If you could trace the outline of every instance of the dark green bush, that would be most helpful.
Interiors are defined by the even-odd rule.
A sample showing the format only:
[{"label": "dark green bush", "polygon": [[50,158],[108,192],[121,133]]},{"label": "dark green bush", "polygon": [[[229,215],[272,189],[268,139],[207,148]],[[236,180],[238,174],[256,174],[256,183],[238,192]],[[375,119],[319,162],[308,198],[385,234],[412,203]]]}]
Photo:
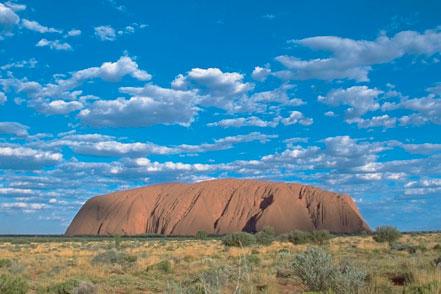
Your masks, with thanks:
[{"label": "dark green bush", "polygon": [[171,273],[172,271],[172,264],[167,260],[163,260],[159,262],[146,268],[147,271],[153,270],[157,270],[161,271],[165,273]]},{"label": "dark green bush", "polygon": [[272,243],[275,239],[275,232],[273,228],[268,226],[264,228],[263,229],[263,230],[255,234],[255,236],[257,244],[264,245],[271,245]]},{"label": "dark green bush", "polygon": [[6,268],[11,266],[12,265],[12,261],[9,259],[0,259],[0,268]]},{"label": "dark green bush", "polygon": [[392,226],[379,226],[381,227],[377,227],[376,232],[375,230],[374,240],[381,243],[382,242],[387,242],[391,243],[397,240],[401,237],[401,235],[400,231],[396,228]]},{"label": "dark green bush", "polygon": [[27,293],[28,289],[28,285],[26,281],[22,278],[18,276],[2,275],[0,277],[0,293],[5,294],[23,294]]},{"label": "dark green bush", "polygon": [[206,240],[208,238],[208,234],[204,231],[201,230],[199,231],[195,234],[195,238],[199,240]]},{"label": "dark green bush", "polygon": [[225,246],[231,246],[240,247],[249,246],[255,244],[256,244],[256,238],[254,235],[244,232],[236,232],[238,233],[233,233],[225,235],[222,241]]},{"label": "dark green bush", "polygon": [[322,230],[307,232],[302,231],[298,230],[297,230],[290,232],[288,235],[288,241],[289,241],[294,244],[304,244],[308,243],[323,244],[334,236],[327,231],[323,230]]},{"label": "dark green bush", "polygon": [[128,265],[133,263],[137,261],[137,256],[130,255],[122,251],[120,251],[115,249],[111,249],[106,251],[105,251],[96,255],[92,260],[93,265],[94,264],[113,264]]}]

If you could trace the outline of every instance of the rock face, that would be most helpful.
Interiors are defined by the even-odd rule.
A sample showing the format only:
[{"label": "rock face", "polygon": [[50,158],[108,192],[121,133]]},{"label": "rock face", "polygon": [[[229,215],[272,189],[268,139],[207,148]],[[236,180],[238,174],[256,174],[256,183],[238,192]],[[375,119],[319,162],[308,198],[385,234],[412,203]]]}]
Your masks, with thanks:
[{"label": "rock face", "polygon": [[221,234],[240,231],[255,232],[266,226],[272,226],[278,234],[296,229],[305,230],[323,229],[338,233],[350,233],[369,230],[352,199],[348,196],[344,196],[310,186],[298,184],[248,180],[222,179],[201,182],[193,184],[164,184],[113,193],[89,199],[80,210],[66,231],[66,235],[137,235],[149,233],[156,233],[168,235],[194,235],[197,231],[202,230],[210,234]]}]

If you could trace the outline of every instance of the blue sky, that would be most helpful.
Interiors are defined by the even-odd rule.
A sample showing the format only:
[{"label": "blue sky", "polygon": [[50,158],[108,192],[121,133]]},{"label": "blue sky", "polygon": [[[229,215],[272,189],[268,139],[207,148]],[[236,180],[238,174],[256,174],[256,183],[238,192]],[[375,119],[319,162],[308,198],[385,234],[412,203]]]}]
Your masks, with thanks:
[{"label": "blue sky", "polygon": [[441,2],[436,1],[287,1],[141,1],[98,0],[94,1],[0,1],[0,233],[62,233],[84,201],[93,196],[120,189],[171,181],[191,182],[220,177],[254,178],[305,183],[353,196],[371,227],[390,223],[404,230],[435,230],[441,228],[441,99]]}]

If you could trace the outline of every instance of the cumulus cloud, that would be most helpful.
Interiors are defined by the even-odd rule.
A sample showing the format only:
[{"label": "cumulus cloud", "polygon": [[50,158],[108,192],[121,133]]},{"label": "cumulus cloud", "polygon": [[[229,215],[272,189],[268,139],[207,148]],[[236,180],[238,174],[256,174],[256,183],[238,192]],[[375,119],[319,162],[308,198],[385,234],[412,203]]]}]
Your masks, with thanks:
[{"label": "cumulus cloud", "polygon": [[205,69],[199,68],[195,68],[185,74],[186,75],[179,74],[172,83],[172,88],[180,90],[194,90],[201,96],[205,98],[200,103],[206,106],[213,106],[229,110],[234,110],[240,103],[236,104],[235,101],[243,99],[247,92],[254,88],[253,84],[244,82],[244,75],[234,72],[223,72],[217,68],[211,68]]},{"label": "cumulus cloud", "polygon": [[27,170],[40,169],[46,166],[55,164],[61,161],[63,157],[61,153],[45,151],[37,150],[30,148],[18,146],[0,146],[0,168],[5,169]]},{"label": "cumulus cloud", "polygon": [[261,81],[265,81],[267,77],[271,74],[271,69],[268,67],[264,67],[256,66],[253,71],[252,73],[252,77],[254,80]]},{"label": "cumulus cloud", "polygon": [[94,28],[95,32],[95,36],[101,40],[102,41],[112,41],[116,40],[116,33],[113,27],[107,25],[105,26],[99,26]]},{"label": "cumulus cloud", "polygon": [[96,79],[100,79],[111,82],[117,82],[126,76],[130,76],[138,80],[145,81],[150,79],[151,75],[145,71],[140,69],[137,63],[131,58],[127,56],[123,56],[114,62],[104,62],[100,66],[87,68],[74,72],[67,78],[58,78],[53,82],[42,85],[36,81],[21,80],[13,78],[3,79],[0,78],[0,85],[19,94],[24,94],[28,96],[28,105],[35,108],[39,111],[49,114],[64,114],[81,109],[87,100],[94,100],[95,96],[83,95],[83,90],[75,90],[87,80]]},{"label": "cumulus cloud", "polygon": [[[128,99],[122,98],[111,100],[99,100],[80,112],[79,117],[84,124],[99,127],[135,127],[148,126],[156,124],[179,124],[185,126],[190,125],[194,118],[197,112],[197,107],[191,102],[196,98],[195,94],[191,92],[161,88],[157,86],[147,85],[137,95]],[[124,90],[131,92],[128,88]]]},{"label": "cumulus cloud", "polygon": [[41,33],[62,33],[62,31],[57,29],[45,26],[40,24],[36,21],[29,20],[27,19],[23,19],[22,22],[22,26],[27,29],[33,31]]},{"label": "cumulus cloud", "polygon": [[137,63],[133,59],[128,56],[122,56],[115,62],[105,62],[99,67],[93,67],[85,69],[78,71],[73,74],[72,78],[77,81],[90,79],[95,78],[100,78],[104,80],[113,82],[118,81],[124,76],[129,75],[134,78],[143,81],[147,81],[151,79],[151,75],[145,71],[140,69]]},{"label": "cumulus cloud", "polygon": [[388,116],[390,115],[384,114],[386,115],[376,116],[372,116],[374,117],[363,119],[365,118],[354,118],[347,121],[348,123],[352,123],[356,124],[360,128],[370,128],[377,127],[388,128],[392,128],[396,126],[397,122],[397,118],[393,117]]},{"label": "cumulus cloud", "polygon": [[372,89],[365,86],[353,86],[346,89],[341,88],[332,90],[325,96],[318,96],[318,101],[319,101],[328,105],[335,106],[345,105],[350,106],[346,111],[346,115],[347,119],[357,118],[363,115],[368,112],[377,110],[381,107],[377,101],[378,96],[384,92],[377,89]]},{"label": "cumulus cloud", "polygon": [[58,40],[48,40],[43,38],[35,44],[36,47],[48,47],[53,50],[56,50],[69,51],[73,50],[70,44],[66,42],[62,42]]},{"label": "cumulus cloud", "polygon": [[0,134],[10,134],[21,137],[27,136],[29,127],[19,123],[15,122],[0,122]]},{"label": "cumulus cloud", "polygon": [[83,104],[81,102],[77,101],[66,101],[68,102],[61,100],[55,100],[46,104],[41,107],[41,112],[49,114],[66,114],[79,110],[83,108]]},{"label": "cumulus cloud", "polygon": [[0,3],[0,24],[3,25],[9,26],[18,24],[20,20],[19,16],[16,14],[12,8],[4,5],[5,4]]},{"label": "cumulus cloud", "polygon": [[290,40],[288,43],[320,51],[330,52],[332,56],[325,58],[320,58],[305,60],[290,56],[279,56],[275,59],[282,64],[286,69],[275,73],[280,78],[297,80],[316,79],[328,80],[341,79],[350,79],[358,81],[369,81],[368,74],[373,65],[387,63],[392,61],[405,55],[420,55],[429,56],[441,52],[441,33],[438,29],[433,30],[428,30],[421,33],[414,31],[403,31],[398,33],[391,37],[383,34],[373,41],[363,40],[356,40],[334,36],[321,36],[313,37],[297,40]]},{"label": "cumulus cloud", "polygon": [[284,118],[280,121],[285,125],[289,125],[300,124],[306,126],[313,124],[313,120],[314,119],[305,117],[302,112],[296,111],[292,111],[288,117],[286,118]]}]

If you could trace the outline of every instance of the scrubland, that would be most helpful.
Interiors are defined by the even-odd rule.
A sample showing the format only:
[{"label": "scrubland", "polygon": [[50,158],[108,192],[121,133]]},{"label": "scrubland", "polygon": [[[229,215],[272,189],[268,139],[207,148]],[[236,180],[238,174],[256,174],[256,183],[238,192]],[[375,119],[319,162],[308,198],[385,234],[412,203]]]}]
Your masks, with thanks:
[{"label": "scrubland", "polygon": [[413,293],[441,293],[441,233],[402,234],[399,239],[392,242],[377,242],[371,235],[353,236],[339,236],[317,240],[298,240],[298,236],[281,238],[268,236],[256,245],[254,241],[234,244],[232,236],[227,243],[218,238],[210,238],[200,233],[199,239],[137,238],[50,238],[0,237],[0,293],[217,293]]}]

